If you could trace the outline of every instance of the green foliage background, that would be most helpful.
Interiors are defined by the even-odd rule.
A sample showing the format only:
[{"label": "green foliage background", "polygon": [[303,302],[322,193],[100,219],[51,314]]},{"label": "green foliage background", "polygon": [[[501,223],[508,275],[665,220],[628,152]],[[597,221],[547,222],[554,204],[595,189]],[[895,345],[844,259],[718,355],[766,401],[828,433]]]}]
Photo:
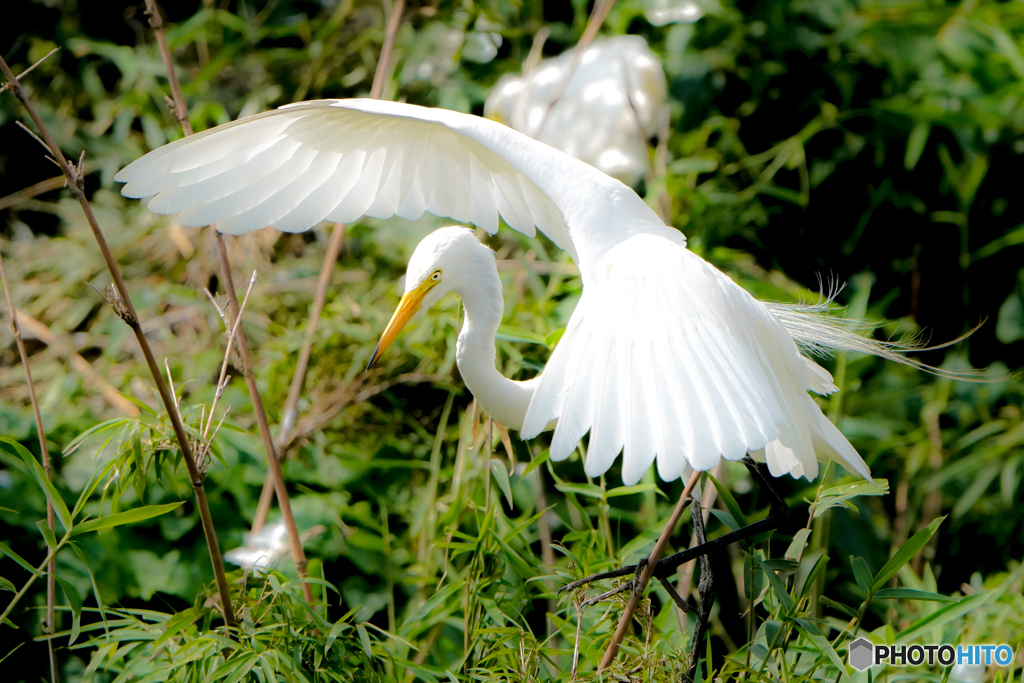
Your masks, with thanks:
[{"label": "green foliage background", "polygon": [[[663,192],[692,247],[763,299],[814,299],[822,277],[850,283],[839,297],[853,316],[882,321],[881,337],[923,330],[942,343],[988,320],[968,341],[922,356],[929,364],[1004,372],[999,382],[955,383],[862,356],[826,360],[843,391],[824,405],[890,491],[825,511],[821,491],[854,480],[839,470],[827,482],[779,481],[795,511],[788,526],[757,545],[715,558],[718,600],[706,649],[719,676],[756,679],[867,678],[837,669],[853,630],[882,642],[1024,643],[1023,569],[1024,384],[1017,373],[1024,362],[1024,2],[701,1],[706,15],[694,24],[650,25],[641,0],[619,0],[602,32],[643,34],[666,68],[672,113],[665,174],[645,183],[649,202]],[[617,469],[595,482],[584,477],[579,455],[562,464],[543,462],[544,438],[489,452],[481,422],[453,365],[459,306],[453,298],[417,320],[374,372],[361,372],[398,298],[397,281],[418,238],[443,221],[365,221],[349,227],[320,326],[286,473],[301,528],[323,527],[305,546],[326,605],[311,617],[301,604],[287,560],[275,575],[235,585],[248,611],[241,640],[227,639],[204,597],[214,593],[208,556],[187,482],[129,330],[90,288],[109,279],[75,199],[58,189],[0,203],[0,246],[19,308],[52,330],[56,342],[29,341],[60,493],[71,502],[101,473],[82,511],[90,516],[185,500],[175,511],[133,526],[77,537],[80,551],[58,554],[57,573],[85,602],[81,619],[64,614],[59,656],[65,680],[344,680],[570,680],[575,643],[579,644],[579,677],[596,679],[595,668],[622,605],[598,605],[577,616],[578,595],[555,599],[550,590],[570,578],[646,556],[682,486],[649,478],[636,489],[622,490]],[[122,165],[181,134],[164,101],[166,74],[140,5],[26,1],[5,23],[0,48],[16,74],[58,45],[62,50],[25,79],[30,95],[67,156],[85,151],[86,187],[160,358],[166,358],[190,422],[210,403],[223,352],[222,324],[201,289],[218,287],[211,236],[153,215],[120,196],[111,177]],[[365,1],[242,3],[226,1],[169,5],[168,35],[196,130],[297,100],[367,95],[382,42],[384,7]],[[412,2],[399,34],[386,98],[480,113],[488,91],[502,74],[518,73],[540,27],[551,29],[545,55],[574,46],[591,7],[581,1]],[[328,233],[323,227],[302,236],[263,232],[230,241],[237,273],[260,273],[246,316],[261,390],[276,425],[301,343]],[[507,304],[498,357],[506,375],[525,379],[542,367],[581,290],[564,253],[506,229],[487,241],[499,252]],[[232,407],[206,484],[223,549],[242,545],[266,470],[247,395],[239,376],[222,399]],[[684,667],[690,629],[659,586],[627,644],[616,675],[668,681]],[[0,541],[34,566],[44,559],[45,496],[10,445],[0,473]],[[8,93],[0,99],[0,196],[57,175],[37,144],[13,124],[28,119]],[[47,676],[39,617],[45,590],[39,581],[2,627],[4,666],[27,682]],[[0,341],[0,434],[36,452],[35,429],[13,338],[5,324]],[[737,504],[714,511],[710,534],[766,512],[767,501],[740,466],[723,473]],[[502,35],[498,56],[481,64],[463,47],[476,31]],[[152,410],[129,416],[109,398],[113,390]],[[0,575],[20,588],[29,572],[2,558]],[[561,549],[544,564],[541,516]],[[809,528],[809,547],[784,559],[794,534]],[[912,543],[913,559],[896,553],[916,532],[938,529]],[[938,680],[949,673],[934,666],[907,675]],[[84,634],[69,648],[67,629],[80,622]],[[895,553],[903,566],[887,578],[883,567]],[[808,522],[805,500],[817,500],[821,515]],[[1011,669],[992,667],[984,675],[1006,681]],[[95,375],[83,375],[72,351],[90,364]],[[691,531],[684,526],[672,541],[682,548]]]}]

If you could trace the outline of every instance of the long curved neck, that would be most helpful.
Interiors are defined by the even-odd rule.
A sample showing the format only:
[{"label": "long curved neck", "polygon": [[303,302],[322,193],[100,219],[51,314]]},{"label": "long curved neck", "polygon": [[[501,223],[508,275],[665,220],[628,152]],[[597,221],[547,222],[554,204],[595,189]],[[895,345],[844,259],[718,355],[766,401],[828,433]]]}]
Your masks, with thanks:
[{"label": "long curved neck", "polygon": [[507,379],[496,370],[495,335],[500,324],[503,311],[503,299],[501,285],[493,255],[488,251],[475,270],[471,285],[455,289],[465,305],[465,321],[457,342],[456,361],[465,383],[482,407],[494,420],[511,429],[520,430],[536,384],[536,379],[520,382]]}]

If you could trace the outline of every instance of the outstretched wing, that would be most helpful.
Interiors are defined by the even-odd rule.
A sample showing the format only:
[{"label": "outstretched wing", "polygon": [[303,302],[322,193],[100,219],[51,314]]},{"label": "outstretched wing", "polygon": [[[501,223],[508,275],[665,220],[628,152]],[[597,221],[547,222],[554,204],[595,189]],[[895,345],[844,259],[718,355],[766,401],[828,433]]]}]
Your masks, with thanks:
[{"label": "outstretched wing", "polygon": [[[121,193],[134,198],[152,197],[147,208],[162,215],[180,213],[179,222],[192,227],[215,223],[220,231],[238,234],[269,226],[292,232],[304,231],[324,220],[351,222],[362,216],[418,218],[425,211],[475,224],[493,234],[497,230],[499,213],[512,228],[532,236],[537,227],[585,268],[630,232],[621,226],[642,230],[647,223],[661,225],[655,214],[628,188],[586,164],[493,121],[456,112],[374,100],[329,100],[298,103],[223,125],[158,148],[124,168],[114,179],[126,183]],[[584,227],[582,233],[569,234],[573,224]],[[618,228],[601,231],[595,224]]]},{"label": "outstretched wing", "polygon": [[736,461],[751,452],[767,460],[774,474],[817,476],[816,454],[835,458],[851,470],[867,476],[867,467],[842,434],[826,419],[806,391],[813,388],[824,394],[834,389],[827,372],[801,356],[784,326],[763,306],[723,274],[681,246],[655,235],[636,235],[609,251],[596,265],[593,282],[585,290],[565,332],[540,378],[521,430],[524,438],[535,436],[551,419],[558,419],[550,451],[555,461],[569,456],[588,429],[590,434],[586,465],[587,475],[596,476],[610,468],[620,450],[623,454],[622,476],[625,484],[635,484],[654,461],[663,480],[680,478],[686,466],[708,471],[722,457]]},{"label": "outstretched wing", "polygon": [[465,222],[470,221],[492,233],[497,230],[499,213],[511,227],[532,236],[536,225],[562,248],[571,248],[567,227],[559,209],[525,174],[483,144],[445,125],[445,118],[461,118],[457,113],[393,103],[376,103],[375,111],[365,111],[358,101],[312,101],[289,106],[236,121],[175,142],[150,153],[123,169],[114,179],[127,183],[121,192],[135,198],[154,196],[147,208],[161,214],[181,213],[180,223],[196,227],[215,223],[221,231],[236,235],[268,226],[290,232],[304,231],[324,220],[351,222],[362,216],[418,218],[426,211]]}]

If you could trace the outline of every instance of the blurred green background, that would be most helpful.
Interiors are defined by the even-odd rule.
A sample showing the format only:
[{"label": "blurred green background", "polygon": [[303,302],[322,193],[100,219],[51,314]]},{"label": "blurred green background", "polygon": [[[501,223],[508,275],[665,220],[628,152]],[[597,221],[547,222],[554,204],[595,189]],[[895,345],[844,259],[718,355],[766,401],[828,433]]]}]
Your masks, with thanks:
[{"label": "blurred green background", "polygon": [[[822,405],[890,489],[886,496],[861,497],[814,520],[811,550],[830,559],[820,586],[828,602],[804,601],[802,609],[834,640],[850,618],[833,604],[857,606],[866,595],[854,576],[858,557],[875,573],[904,541],[941,515],[946,521],[893,585],[977,600],[967,613],[924,623],[943,603],[902,600],[866,602],[861,627],[882,642],[912,627],[929,642],[1023,643],[1024,475],[1024,176],[1024,2],[702,1],[699,21],[655,26],[646,19],[644,0],[618,0],[601,34],[641,34],[665,66],[671,112],[665,172],[639,188],[653,202],[660,191],[691,247],[762,299],[813,300],[823,282],[848,282],[838,297],[853,316],[880,321],[879,337],[922,331],[933,344],[951,340],[984,321],[970,339],[919,358],[952,369],[985,368],[1003,377],[988,383],[952,382],[861,355],[824,360],[843,390]],[[312,573],[338,588],[323,616],[334,622],[355,607],[352,648],[367,666],[343,675],[357,680],[510,680],[569,680],[577,614],[571,600],[554,601],[549,590],[567,577],[645,556],[682,485],[648,478],[637,492],[608,496],[621,483],[617,467],[599,481],[587,481],[579,458],[525,469],[547,446],[512,437],[515,463],[498,440],[491,457],[453,362],[459,307],[453,296],[415,322],[371,374],[362,370],[395,305],[406,260],[420,237],[446,221],[427,217],[417,222],[369,219],[348,227],[317,337],[286,472],[300,528],[324,527],[306,545]],[[73,502],[97,467],[116,458],[120,470],[89,499],[90,515],[145,503],[187,502],[151,523],[82,538],[89,564],[70,551],[58,556],[58,574],[79,590],[87,605],[170,613],[201,608],[213,577],[186,475],[157,418],[137,417],[118,393],[156,409],[158,402],[129,330],[92,289],[110,281],[77,203],[58,183],[41,193],[18,193],[59,173],[15,122],[29,119],[8,93],[0,105],[0,245],[18,307],[47,330],[28,342],[60,491]],[[223,354],[222,324],[201,288],[219,291],[212,238],[121,198],[112,175],[130,161],[182,134],[164,99],[166,74],[141,4],[22,0],[0,29],[0,49],[16,74],[59,45],[24,85],[68,158],[85,153],[86,189],[126,278],[158,358],[166,358],[191,420],[210,402]],[[299,99],[367,96],[383,39],[385,6],[363,0],[252,2],[167,2],[168,36],[196,131]],[[519,73],[538,29],[551,30],[542,52],[553,57],[577,43],[592,6],[580,0],[408,3],[384,97],[477,113],[499,76]],[[268,231],[229,240],[237,280],[260,273],[245,319],[271,424],[277,425],[306,325],[329,225],[302,235]],[[542,365],[581,292],[567,257],[550,243],[503,229],[487,242],[498,252],[507,301],[498,364],[512,378],[530,378]],[[232,406],[207,486],[222,549],[240,546],[252,519],[266,467],[244,384],[237,375],[222,401]],[[716,669],[750,656],[753,630],[780,606],[743,588],[745,550],[715,557],[718,598],[709,646]],[[36,564],[45,552],[35,523],[45,516],[45,497],[17,467],[0,468],[0,540]],[[651,607],[652,636],[626,649],[654,681],[676,676],[689,637],[660,587]],[[46,679],[46,646],[36,640],[45,589],[40,581],[16,609],[1,641],[15,680]],[[0,331],[0,433],[38,452],[24,377],[8,325]],[[126,665],[151,666],[145,647],[101,654],[101,628],[59,654],[66,680],[114,680]],[[795,510],[787,526],[756,551],[781,558],[822,482],[778,481]],[[591,677],[616,616],[588,610],[581,637],[581,676]],[[762,515],[768,503],[741,467],[728,467],[724,476],[746,516]],[[468,48],[484,33],[502,38],[493,58]],[[0,558],[0,574],[20,587],[28,573]],[[544,563],[543,526],[566,550]],[[76,436],[108,419],[116,421],[69,453]],[[712,536],[726,531],[725,512],[711,521]],[[672,541],[682,548],[691,531],[684,526]],[[996,667],[957,675],[992,678]],[[102,625],[97,612],[86,612],[82,624]],[[825,485],[853,481],[840,470]],[[941,668],[913,674],[939,681]]]}]

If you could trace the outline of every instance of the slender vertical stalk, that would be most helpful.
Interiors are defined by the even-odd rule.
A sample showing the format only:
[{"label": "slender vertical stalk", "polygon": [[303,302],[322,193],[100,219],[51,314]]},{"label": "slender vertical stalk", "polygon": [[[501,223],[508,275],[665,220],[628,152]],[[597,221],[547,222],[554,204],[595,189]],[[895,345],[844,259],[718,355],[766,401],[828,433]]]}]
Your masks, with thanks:
[{"label": "slender vertical stalk", "polygon": [[696,470],[687,483],[671,516],[649,557],[636,585],[631,592],[629,600],[610,643],[599,666],[599,672],[611,665],[617,654],[619,647],[631,620],[639,604],[640,599],[653,574],[655,568],[682,514],[692,501],[691,493],[698,482],[702,472]]},{"label": "slender vertical stalk", "polygon": [[[284,460],[286,456],[284,449],[289,440],[297,419],[297,405],[303,389],[319,319],[326,299],[326,292],[344,239],[345,227],[343,223],[336,223],[323,262],[306,331],[306,337],[299,354],[278,431],[276,444],[280,459]],[[252,531],[257,532],[265,523],[274,494],[274,483],[272,473],[268,470],[252,525]]]},{"label": "slender vertical stalk", "polygon": [[[3,265],[3,260],[0,256],[0,277],[7,303],[10,320],[21,362],[25,370],[27,386],[35,420],[43,468],[48,479],[52,480],[52,468],[43,424],[33,381],[28,357],[17,319],[17,311]],[[55,614],[55,556],[48,562],[46,621],[44,632],[50,634],[56,633]],[[59,674],[53,638],[48,640],[48,646],[52,683],[59,683]],[[52,503],[47,500],[47,524],[52,533],[55,527],[55,515]]]},{"label": "slender vertical stalk", "polygon": [[[287,444],[297,416],[296,407],[303,388],[315,333],[326,295],[326,290],[344,238],[344,225],[338,222],[335,227],[321,270],[306,338],[298,359],[289,390],[289,394],[279,427],[277,443],[280,452]],[[389,16],[380,58],[376,67],[370,98],[380,99],[388,73],[392,50],[404,7],[404,0],[397,0]],[[274,495],[272,472],[267,473],[251,529],[257,532],[265,523]],[[282,460],[286,455],[281,452]]]},{"label": "slender vertical stalk", "polygon": [[[313,597],[311,585],[305,581],[307,577],[307,563],[298,529],[291,509],[289,496],[263,404],[256,383],[250,349],[243,326],[239,326],[236,342],[242,362],[243,372],[266,453],[282,515],[287,529],[293,558],[302,584],[303,594],[308,603],[313,603]],[[222,233],[215,231],[221,274],[227,294],[232,317],[237,320],[241,313],[233,281],[231,268],[226,247]]]},{"label": "slender vertical stalk", "polygon": [[[267,455],[268,463],[289,536],[292,554],[302,583],[304,596],[308,603],[314,602],[311,587],[305,580],[307,576],[307,564],[298,529],[291,510],[289,497],[262,401],[255,380],[251,355],[244,327],[239,326],[236,340],[243,367],[243,372],[256,418]],[[154,0],[146,0],[148,16],[157,38],[172,90],[174,110],[186,136],[193,134],[187,109],[174,69],[169,49],[164,35],[162,21]],[[214,228],[216,237],[220,268],[232,316],[237,321],[241,313],[233,281],[230,261],[222,234]]]},{"label": "slender vertical stalk", "polygon": [[395,0],[387,23],[384,41],[371,88],[370,97],[374,99],[380,99],[383,95],[385,81],[387,77],[395,38],[401,22],[401,17],[404,10],[405,0]]},{"label": "slender vertical stalk", "polygon": [[172,104],[175,115],[187,137],[193,134],[188,111],[184,99],[179,82],[173,68],[173,62],[163,29],[162,19],[154,0],[145,0],[146,8],[145,12],[149,18],[149,23],[154,30],[163,61],[165,65],[173,97]]},{"label": "slender vertical stalk", "polygon": [[204,476],[197,467],[189,440],[173,397],[170,392],[144,332],[121,273],[84,192],[81,175],[69,164],[4,59],[0,56],[0,70],[9,81],[7,86],[21,103],[39,130],[52,156],[68,180],[68,187],[79,202],[114,283],[110,301],[118,314],[131,328],[143,353],[146,363],[166,410],[183,456],[196,499],[215,575],[226,625],[233,627],[235,620],[222,559],[204,488]]}]

